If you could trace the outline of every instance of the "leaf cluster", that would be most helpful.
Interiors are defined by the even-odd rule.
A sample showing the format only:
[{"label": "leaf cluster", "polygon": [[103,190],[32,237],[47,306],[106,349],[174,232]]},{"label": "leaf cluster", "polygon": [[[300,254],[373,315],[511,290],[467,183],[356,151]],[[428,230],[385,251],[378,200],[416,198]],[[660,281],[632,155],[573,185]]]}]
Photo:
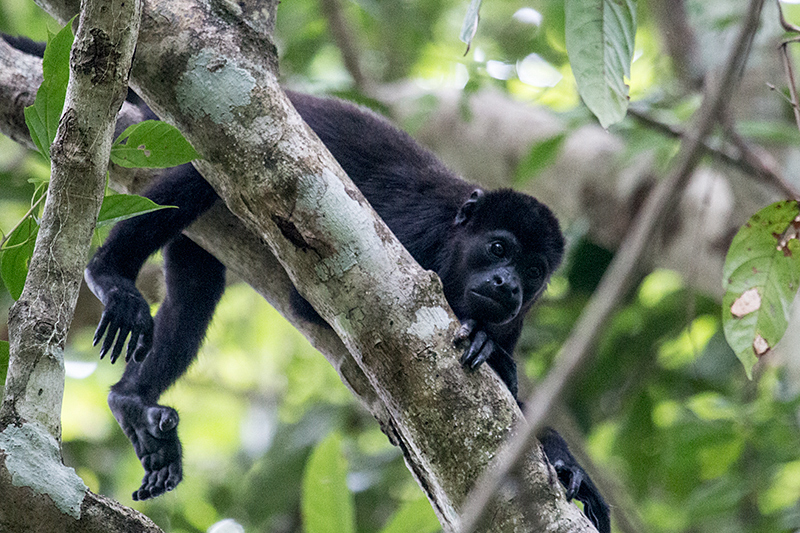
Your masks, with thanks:
[{"label": "leaf cluster", "polygon": [[[46,159],[50,160],[50,147],[55,139],[64,105],[69,77],[69,57],[74,38],[71,21],[60,31],[49,39],[43,57],[43,80],[33,105],[25,109],[25,119],[33,141],[41,155]],[[200,157],[176,128],[160,121],[147,121],[129,126],[112,144],[111,162],[127,168],[165,168],[186,163]],[[37,215],[46,196],[47,180],[37,181],[30,210],[9,233],[0,239],[0,275],[5,286],[14,299],[18,299],[23,289],[39,228]],[[97,221],[97,227],[109,226],[125,219],[170,207],[156,204],[147,198],[136,195],[115,194],[105,196]]]}]

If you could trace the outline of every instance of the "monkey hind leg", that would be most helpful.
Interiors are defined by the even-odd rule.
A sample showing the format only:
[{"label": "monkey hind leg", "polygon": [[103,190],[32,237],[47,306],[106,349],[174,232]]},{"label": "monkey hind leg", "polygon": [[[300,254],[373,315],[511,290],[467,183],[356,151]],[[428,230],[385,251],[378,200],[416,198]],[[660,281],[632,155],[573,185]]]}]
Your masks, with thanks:
[{"label": "monkey hind leg", "polygon": [[538,436],[548,460],[554,468],[561,484],[565,487],[568,500],[576,499],[582,502],[584,506],[584,512],[600,533],[610,533],[610,510],[599,490],[572,454],[565,440],[553,428],[544,428]]},{"label": "monkey hind leg", "polygon": [[141,486],[133,494],[133,500],[143,500],[155,497],[175,488],[182,478],[181,444],[177,432],[179,417],[175,409],[156,403],[161,394],[184,373],[196,356],[215,308],[224,289],[225,268],[218,260],[182,234],[169,243],[164,250],[164,264],[167,289],[165,298],[155,318],[153,346],[151,353],[142,361],[130,360],[120,381],[112,387],[108,397],[109,406],[126,436],[130,439],[145,471]]}]

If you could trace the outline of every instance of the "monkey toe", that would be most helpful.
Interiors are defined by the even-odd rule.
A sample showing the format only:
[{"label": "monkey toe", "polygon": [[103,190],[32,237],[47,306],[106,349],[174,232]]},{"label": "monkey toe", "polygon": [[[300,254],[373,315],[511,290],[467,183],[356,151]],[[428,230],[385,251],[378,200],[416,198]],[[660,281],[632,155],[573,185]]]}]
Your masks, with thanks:
[{"label": "monkey toe", "polygon": [[566,496],[568,500],[575,499],[578,495],[581,486],[584,482],[585,476],[583,469],[577,466],[568,466],[562,461],[557,461],[554,465],[560,481],[566,490]]},{"label": "monkey toe", "polygon": [[134,499],[144,500],[156,497],[175,488],[182,479],[182,468],[181,447],[177,432],[174,428],[158,437],[152,436],[151,427],[145,431],[137,431],[139,437],[138,444],[134,442],[134,448],[145,471],[141,487],[134,494]]},{"label": "monkey toe", "polygon": [[177,427],[179,420],[178,413],[172,408],[158,405],[149,407],[146,409],[148,431],[156,438],[166,438],[166,435]]},{"label": "monkey toe", "polygon": [[[163,406],[150,406],[145,411],[145,419],[144,423],[135,428],[138,445],[134,443],[135,450],[145,470],[156,475],[151,485],[160,486],[169,476],[170,467],[180,470],[181,456],[181,447],[177,433],[178,415],[174,409]],[[162,476],[165,480],[159,481]]]},{"label": "monkey toe", "polygon": [[132,493],[132,499],[135,501],[141,501],[154,498],[174,489],[182,479],[182,469],[179,461],[178,463],[172,463],[162,468],[155,470],[146,470],[140,488]]}]

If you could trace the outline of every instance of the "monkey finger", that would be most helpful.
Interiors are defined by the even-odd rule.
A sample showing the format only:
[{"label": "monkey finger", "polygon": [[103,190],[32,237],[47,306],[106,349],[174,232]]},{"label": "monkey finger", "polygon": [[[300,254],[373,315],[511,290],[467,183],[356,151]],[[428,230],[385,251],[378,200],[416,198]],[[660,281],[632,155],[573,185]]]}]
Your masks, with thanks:
[{"label": "monkey finger", "polygon": [[480,351],[474,359],[471,365],[471,370],[476,368],[487,361],[491,356],[495,349],[495,344],[491,339],[487,339],[487,342],[483,346]]},{"label": "monkey finger", "polygon": [[153,323],[151,317],[147,315],[147,320],[138,322],[135,328],[136,335],[132,334],[129,343],[129,354],[125,361],[128,361],[132,357],[135,362],[142,362],[151,350],[153,342]]},{"label": "monkey finger", "polygon": [[167,490],[166,486],[166,482],[168,477],[169,472],[167,466],[158,470],[153,485],[152,493],[154,497],[163,494]]},{"label": "monkey finger", "polygon": [[100,322],[95,332],[92,345],[96,346],[104,335],[105,334],[111,320],[111,318],[108,312],[104,311],[102,314]]},{"label": "monkey finger", "polygon": [[566,489],[566,498],[570,500],[574,499],[577,495],[584,479],[583,473],[581,469],[568,466],[563,460],[557,460],[553,465]]},{"label": "monkey finger", "polygon": [[112,364],[115,363],[122,351],[126,342],[126,340],[130,332],[130,328],[124,325],[119,329],[119,330],[110,360]]},{"label": "monkey finger", "polygon": [[110,324],[106,332],[100,352],[100,357],[101,359],[107,354],[111,351],[119,329],[119,326],[115,324]]},{"label": "monkey finger", "polygon": [[485,344],[489,342],[488,335],[480,329],[475,335],[470,345],[461,357],[461,364],[467,366],[472,369],[476,368],[481,363],[480,356]]},{"label": "monkey finger", "polygon": [[470,338],[477,324],[476,320],[472,319],[468,319],[463,322],[461,326],[454,336],[454,344],[459,344],[464,341]]},{"label": "monkey finger", "polygon": [[148,470],[145,474],[141,485],[139,489],[132,494],[132,499],[135,501],[143,501],[151,498],[152,496],[150,488],[152,487],[153,481],[155,474],[154,472],[149,472]]},{"label": "monkey finger", "polygon": [[174,429],[179,424],[179,415],[175,409],[159,405],[148,408],[146,412],[148,432],[156,438],[164,438],[166,433]]}]

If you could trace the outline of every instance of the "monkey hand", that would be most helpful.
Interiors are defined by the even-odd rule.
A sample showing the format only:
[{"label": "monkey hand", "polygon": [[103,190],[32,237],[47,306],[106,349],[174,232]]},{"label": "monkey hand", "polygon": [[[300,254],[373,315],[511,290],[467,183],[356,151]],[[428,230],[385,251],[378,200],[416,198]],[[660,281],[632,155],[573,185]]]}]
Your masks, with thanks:
[{"label": "monkey hand", "polygon": [[466,341],[470,342],[460,360],[461,364],[473,370],[488,360],[493,354],[505,352],[484,330],[478,327],[478,323],[473,319],[468,319],[463,322],[461,327],[455,335],[454,343],[459,346]]},{"label": "monkey hand", "polygon": [[129,361],[131,357],[138,362],[142,362],[151,349],[153,341],[153,320],[151,316],[149,306],[133,283],[133,281],[113,288],[104,294],[102,300],[105,307],[94,337],[93,345],[97,345],[105,335],[100,354],[101,360],[111,349],[110,360],[112,364],[116,361],[121,353],[127,339],[130,334],[125,360]]},{"label": "monkey hand", "polygon": [[133,492],[132,499],[136,501],[145,500],[156,497],[175,488],[182,479],[181,445],[177,434],[178,414],[173,408],[160,405],[147,405],[139,396],[122,394],[112,390],[108,397],[108,403],[121,428],[132,444],[145,472],[140,488]]}]

